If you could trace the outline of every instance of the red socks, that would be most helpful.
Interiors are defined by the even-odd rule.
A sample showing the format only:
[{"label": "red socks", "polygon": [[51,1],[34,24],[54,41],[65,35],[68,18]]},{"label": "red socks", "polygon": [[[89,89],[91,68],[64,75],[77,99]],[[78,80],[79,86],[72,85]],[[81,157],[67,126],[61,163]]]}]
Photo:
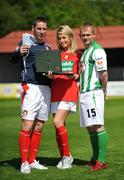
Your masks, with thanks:
[{"label": "red socks", "polygon": [[38,151],[39,145],[40,147],[41,136],[41,132],[34,130],[33,130],[30,144],[30,148],[29,159],[29,163],[32,163],[36,157],[36,155]]},{"label": "red socks", "polygon": [[57,135],[57,129],[56,131],[56,140],[59,150],[59,154],[60,152],[61,157],[63,157],[63,150],[62,146],[59,135]]},{"label": "red socks", "polygon": [[59,149],[61,156],[70,156],[69,153],[70,155],[69,150],[68,135],[67,130],[64,126],[60,126],[62,127],[56,128],[56,133],[57,141]]},{"label": "red socks", "polygon": [[20,132],[19,139],[19,146],[21,159],[21,163],[24,163],[22,162],[27,161],[29,151],[30,141],[30,131],[21,130]]},{"label": "red socks", "polygon": [[[38,131],[34,130],[33,130],[31,138],[30,135],[30,131],[26,131],[22,130],[20,132],[19,141],[19,145],[21,158],[22,164],[25,161],[29,161],[29,163],[32,163],[36,157],[37,152],[40,145],[40,144],[42,133]],[[67,130],[64,126],[60,126],[62,127],[56,128],[56,137],[58,145],[58,146],[61,156],[70,156],[69,150],[68,135]]]},{"label": "red socks", "polygon": [[40,144],[41,138],[41,132],[34,130],[33,130],[31,138],[30,135],[30,131],[26,131],[22,130],[20,131],[19,142],[20,153],[21,159],[21,163],[26,162],[24,161],[29,161],[29,163],[32,163],[35,158]]}]

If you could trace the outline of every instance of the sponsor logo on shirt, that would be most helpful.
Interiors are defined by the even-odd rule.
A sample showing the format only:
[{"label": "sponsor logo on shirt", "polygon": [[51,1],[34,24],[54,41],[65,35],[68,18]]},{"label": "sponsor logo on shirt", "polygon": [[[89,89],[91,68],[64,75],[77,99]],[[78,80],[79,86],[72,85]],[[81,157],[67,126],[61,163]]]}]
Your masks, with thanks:
[{"label": "sponsor logo on shirt", "polygon": [[74,63],[73,61],[63,61],[62,64],[62,71],[64,72],[68,72],[66,71],[72,72],[73,67]]}]

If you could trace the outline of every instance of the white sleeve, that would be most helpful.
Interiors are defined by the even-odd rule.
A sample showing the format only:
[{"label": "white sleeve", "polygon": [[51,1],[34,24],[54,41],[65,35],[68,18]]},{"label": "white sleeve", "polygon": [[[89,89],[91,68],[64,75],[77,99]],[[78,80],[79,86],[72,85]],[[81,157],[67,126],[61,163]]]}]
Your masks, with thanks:
[{"label": "white sleeve", "polygon": [[93,54],[93,58],[95,61],[95,63],[97,71],[100,71],[107,70],[107,57],[105,52],[104,49],[96,49]]}]

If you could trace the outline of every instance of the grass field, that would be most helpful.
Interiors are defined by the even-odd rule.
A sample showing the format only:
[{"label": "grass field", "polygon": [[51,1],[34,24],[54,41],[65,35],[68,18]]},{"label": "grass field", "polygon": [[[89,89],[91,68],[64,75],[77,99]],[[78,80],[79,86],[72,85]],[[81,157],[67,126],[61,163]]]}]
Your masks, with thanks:
[{"label": "grass field", "polygon": [[72,169],[66,170],[60,170],[55,167],[59,159],[59,155],[55,140],[55,136],[52,121],[52,117],[50,116],[49,120],[45,125],[43,133],[43,137],[38,155],[38,158],[42,163],[47,165],[49,169],[45,171],[36,170],[32,170],[31,174],[27,175],[20,173],[19,168],[19,160],[18,137],[19,131],[21,126],[20,113],[20,104],[19,100],[0,100],[0,179],[3,180],[16,180],[14,179],[21,180],[74,180],[78,179],[79,180],[124,180],[124,118],[124,97],[120,98],[109,98],[106,100],[105,117],[105,126],[109,134],[109,142],[107,156],[107,160],[109,164],[109,168],[105,170],[97,172],[90,172],[87,166],[83,166],[85,160],[89,160],[91,153],[89,138],[86,130],[79,127],[79,112],[78,112],[69,116],[67,124],[69,135],[70,146],[71,152],[74,158],[74,161]]}]

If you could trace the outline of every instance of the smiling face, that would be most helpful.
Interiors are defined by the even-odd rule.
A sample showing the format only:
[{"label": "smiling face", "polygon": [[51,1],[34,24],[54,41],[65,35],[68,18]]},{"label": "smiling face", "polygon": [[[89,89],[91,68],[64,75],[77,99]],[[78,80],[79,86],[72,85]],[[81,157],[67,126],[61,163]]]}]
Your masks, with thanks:
[{"label": "smiling face", "polygon": [[68,36],[64,33],[58,33],[57,38],[59,47],[64,51],[70,51],[71,42]]},{"label": "smiling face", "polygon": [[36,25],[32,27],[32,31],[34,35],[36,40],[38,40],[36,41],[40,43],[44,42],[45,36],[46,36],[47,26],[46,22],[45,22],[40,21],[36,23]]},{"label": "smiling face", "polygon": [[70,52],[75,52],[77,47],[76,44],[76,42],[74,34],[71,28],[67,25],[61,25],[63,26],[59,26],[58,30],[57,28],[56,36],[58,48],[62,51],[66,51],[68,52],[72,51]]},{"label": "smiling face", "polygon": [[81,27],[80,32],[80,37],[84,44],[84,45],[86,48],[90,46],[95,37],[95,34],[93,28],[91,26],[87,26],[85,27]]}]

